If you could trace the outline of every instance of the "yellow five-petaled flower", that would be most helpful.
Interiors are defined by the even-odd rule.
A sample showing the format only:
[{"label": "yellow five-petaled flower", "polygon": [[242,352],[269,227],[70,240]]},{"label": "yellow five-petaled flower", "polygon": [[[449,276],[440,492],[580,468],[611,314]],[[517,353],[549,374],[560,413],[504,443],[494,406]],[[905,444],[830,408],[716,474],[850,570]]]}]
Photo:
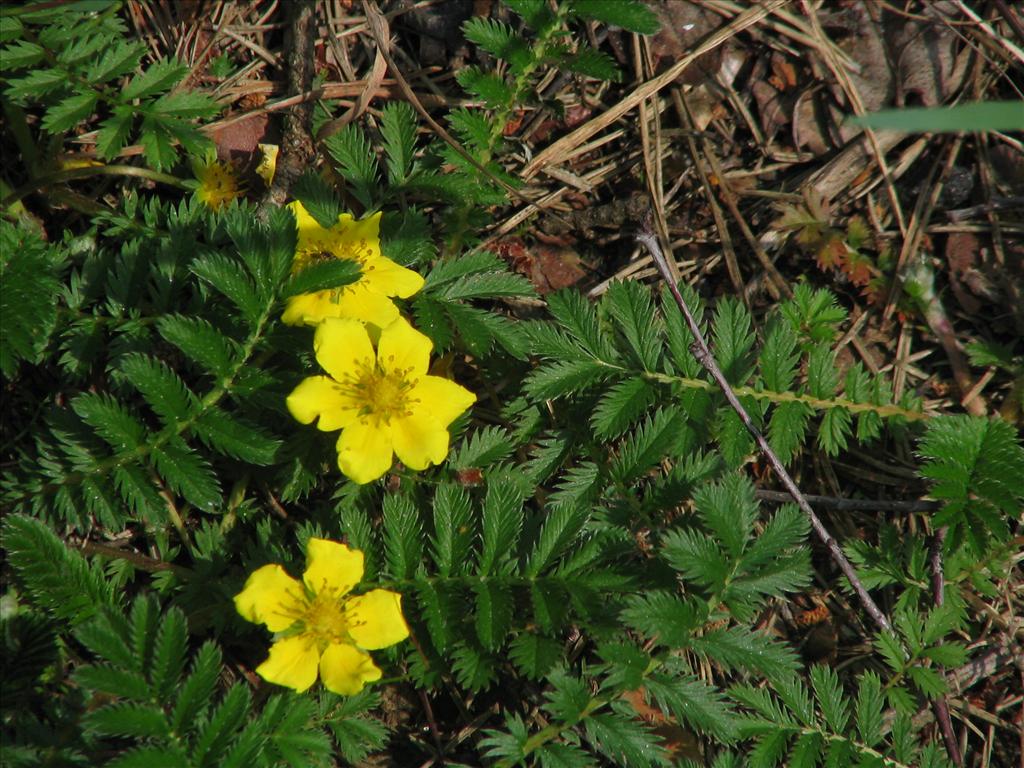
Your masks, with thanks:
[{"label": "yellow five-petaled flower", "polygon": [[234,601],[238,612],[249,621],[266,625],[277,636],[268,657],[255,671],[268,681],[300,691],[308,689],[319,676],[327,689],[338,694],[351,695],[360,691],[366,683],[380,679],[382,673],[366,651],[384,648],[406,639],[409,633],[401,612],[400,594],[378,588],[356,597],[349,594],[363,577],[363,553],[333,541],[311,538],[307,546],[307,566],[301,582],[289,576],[279,564],[266,565],[253,572]]},{"label": "yellow five-petaled flower", "polygon": [[322,431],[342,430],[337,445],[339,467],[344,474],[361,484],[380,478],[391,466],[394,453],[409,469],[420,470],[443,461],[449,449],[448,425],[475,402],[475,395],[451,380],[427,374],[432,342],[415,329],[402,317],[382,329],[375,351],[367,329],[356,320],[327,319],[318,326],[314,339],[314,352],[319,363],[328,375],[305,378],[287,398],[287,406],[294,417],[304,425],[319,419],[317,426]]},{"label": "yellow five-petaled flower", "polygon": [[239,170],[234,162],[217,160],[215,153],[201,160],[194,159],[192,164],[194,173],[199,183],[196,192],[198,199],[214,211],[218,211],[245,194],[245,185],[241,180]]},{"label": "yellow five-petaled flower", "polygon": [[400,313],[390,297],[406,298],[416,293],[425,281],[418,273],[401,266],[382,255],[379,241],[380,212],[357,222],[350,214],[342,213],[336,223],[328,229],[322,228],[298,201],[288,204],[296,217],[298,240],[292,271],[298,272],[323,258],[334,258],[357,262],[362,273],[357,281],[343,287],[294,296],[288,300],[281,319],[284,323],[294,325],[316,325],[325,318],[352,318],[383,327],[395,320]]}]

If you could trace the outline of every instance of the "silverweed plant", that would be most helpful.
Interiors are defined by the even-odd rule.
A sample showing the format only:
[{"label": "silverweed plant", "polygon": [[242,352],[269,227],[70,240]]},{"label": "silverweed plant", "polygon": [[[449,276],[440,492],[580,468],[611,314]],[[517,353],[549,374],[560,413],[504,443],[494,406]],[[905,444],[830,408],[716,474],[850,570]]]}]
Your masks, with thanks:
[{"label": "silverweed plant", "polygon": [[[521,194],[505,130],[549,72],[616,81],[622,74],[598,42],[609,28],[650,36],[659,17],[640,0],[506,0],[502,20],[474,16],[462,28],[479,61],[456,75],[471,104],[446,113],[445,142],[426,140],[434,118],[398,99],[323,136],[319,164],[289,182],[289,202],[273,206],[216,156],[197,122],[221,110],[177,62],[148,59],[114,3],[41,4],[0,10],[5,145],[17,148],[19,188],[5,186],[0,233],[0,372],[3,378],[3,675],[1,763],[13,766],[332,766],[341,764],[555,766],[952,766],[964,758],[933,726],[948,721],[949,671],[974,661],[972,599],[994,593],[1019,555],[1024,447],[1007,421],[925,412],[913,393],[895,399],[889,379],[838,358],[849,315],[833,292],[801,283],[766,314],[673,278],[646,221],[629,231],[665,271],[660,282],[618,281],[594,301],[572,288],[544,296],[487,247],[481,234],[491,212]],[[906,454],[928,501],[919,510],[919,535],[903,537],[892,523],[860,536],[851,524],[836,531],[799,487],[818,457],[855,456],[883,445]],[[812,586],[816,573],[829,575],[861,654],[839,666],[811,662],[771,619]],[[91,174],[123,183],[64,223],[44,226],[16,203],[35,191]],[[93,164],[52,171],[77,135],[96,130]],[[278,149],[264,146],[256,175],[273,190]],[[344,105],[322,100],[307,131],[331,124]],[[111,164],[130,140],[142,147],[136,164]],[[775,476],[788,493],[786,504],[765,488]]]}]

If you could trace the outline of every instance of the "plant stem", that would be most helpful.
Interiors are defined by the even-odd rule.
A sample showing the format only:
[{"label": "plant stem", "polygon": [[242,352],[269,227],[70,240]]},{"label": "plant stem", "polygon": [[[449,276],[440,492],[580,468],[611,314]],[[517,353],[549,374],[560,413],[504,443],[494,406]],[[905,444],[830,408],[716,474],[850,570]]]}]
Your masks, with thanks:
[{"label": "plant stem", "polygon": [[0,200],[0,208],[5,209],[19,200],[43,188],[68,181],[102,175],[132,176],[166,184],[188,190],[187,182],[175,176],[145,168],[122,164],[120,165],[101,165],[63,170],[43,175],[32,179],[24,185]]},{"label": "plant stem", "polygon": [[[951,718],[947,698],[943,695],[931,701],[931,708],[940,728],[946,750],[953,763],[957,766],[963,766],[963,759],[956,737]],[[931,554],[930,561],[932,573],[933,602],[936,607],[941,607],[944,603],[944,591],[945,585],[942,562],[942,552],[948,529],[944,525],[935,532],[931,545]]]},{"label": "plant stem", "polygon": [[690,349],[698,361],[709,373],[758,445],[784,486],[810,521],[812,527],[820,541],[826,546],[833,560],[849,581],[865,609],[880,629],[889,632],[893,631],[890,622],[868,593],[856,571],[839,546],[818,517],[761,432],[754,424],[718,365],[701,333],[699,326],[689,309],[669,271],[669,267],[648,219],[644,222],[635,239],[649,251],[662,277],[665,281],[695,340]]}]

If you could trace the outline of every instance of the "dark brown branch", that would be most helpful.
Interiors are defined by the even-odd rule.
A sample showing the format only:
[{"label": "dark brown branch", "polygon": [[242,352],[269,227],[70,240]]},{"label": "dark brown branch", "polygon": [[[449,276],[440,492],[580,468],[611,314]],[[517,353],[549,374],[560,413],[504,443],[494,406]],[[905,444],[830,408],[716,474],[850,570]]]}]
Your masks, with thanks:
[{"label": "dark brown branch", "polygon": [[83,554],[87,556],[97,555],[106,558],[123,560],[129,563],[136,569],[151,573],[169,571],[182,578],[187,579],[192,576],[192,572],[187,568],[152,558],[130,550],[121,549],[107,544],[85,541],[79,547]]},{"label": "dark brown branch", "polygon": [[698,361],[709,373],[758,445],[786,489],[807,517],[816,535],[829,551],[834,562],[847,578],[865,609],[880,629],[891,632],[893,626],[868,593],[852,565],[811,507],[807,500],[738,399],[715,360],[695,320],[672,277],[666,260],[648,220],[644,222],[636,238],[650,253],[686,322],[695,341],[690,349]]},{"label": "dark brown branch", "polygon": [[[911,501],[856,499],[848,499],[828,496],[804,494],[808,502],[820,507],[826,507],[840,511],[869,511],[910,513],[934,511],[941,505],[937,502],[927,500]],[[784,503],[792,500],[791,494],[784,492],[758,489],[755,494],[759,499],[772,502]]]},{"label": "dark brown branch", "polygon": [[[261,207],[283,205],[289,196],[291,187],[302,173],[311,166],[315,151],[310,131],[314,106],[314,101],[310,99],[298,103],[284,115],[283,134],[273,180],[261,203]],[[316,38],[315,5],[311,0],[296,0],[288,5],[289,19],[284,42],[287,73],[287,93],[291,95],[305,94],[311,90],[314,72],[313,44]]]}]

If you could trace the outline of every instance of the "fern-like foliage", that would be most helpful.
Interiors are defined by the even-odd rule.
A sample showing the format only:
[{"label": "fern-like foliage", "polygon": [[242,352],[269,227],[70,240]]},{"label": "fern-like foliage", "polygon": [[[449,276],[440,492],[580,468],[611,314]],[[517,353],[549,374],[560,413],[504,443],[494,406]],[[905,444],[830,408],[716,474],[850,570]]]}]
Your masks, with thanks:
[{"label": "fern-like foliage", "polygon": [[175,607],[163,613],[153,597],[136,599],[127,617],[110,611],[79,627],[74,636],[98,661],[75,670],[74,681],[95,699],[81,722],[87,736],[98,741],[127,739],[135,744],[106,765],[124,768],[160,764],[184,767],[265,765],[326,765],[331,751],[330,738],[314,723],[318,705],[311,699],[291,694],[274,694],[256,711],[247,684],[237,681],[220,696],[215,696],[222,671],[222,655],[215,643],[207,641],[189,659],[185,615]]},{"label": "fern-like foliage", "polygon": [[61,286],[59,278],[63,260],[60,250],[43,242],[38,233],[17,227],[3,219],[0,223],[0,285],[4,286],[0,294],[0,372],[7,379],[13,378],[19,361],[39,362],[56,323],[57,301]]},{"label": "fern-like foliage", "polygon": [[10,506],[87,529],[93,520],[110,529],[120,529],[130,517],[160,524],[168,519],[168,509],[186,503],[206,512],[216,510],[224,501],[215,466],[227,461],[260,466],[273,463],[281,441],[257,420],[268,420],[260,399],[278,383],[252,363],[257,355],[266,353],[272,318],[289,287],[287,280],[295,245],[294,221],[287,211],[272,212],[266,225],[253,225],[250,212],[238,207],[215,225],[201,209],[184,204],[176,210],[132,206],[124,214],[143,213],[154,229],[124,243],[118,254],[96,250],[75,266],[65,292],[68,319],[58,331],[57,365],[72,377],[93,382],[45,411],[34,448],[20,449],[20,469],[5,478],[4,497]]},{"label": "fern-like foliage", "polygon": [[964,542],[976,556],[986,552],[990,540],[1005,541],[1010,532],[1008,521],[1018,519],[1024,498],[1024,447],[1010,425],[1002,420],[973,419],[965,416],[949,416],[929,421],[925,435],[917,448],[924,462],[918,472],[932,483],[931,495],[944,504],[932,519],[935,526],[949,526],[948,546],[952,547]]},{"label": "fern-like foliage", "polygon": [[[715,435],[727,459],[735,465],[752,451],[752,442],[709,385],[689,349],[692,339],[677,310],[669,304],[660,318],[645,289],[634,283],[615,283],[596,308],[567,293],[550,298],[550,308],[557,323],[529,325],[538,353],[552,361],[535,370],[526,383],[527,394],[544,399],[582,394],[596,387],[604,391],[594,405],[592,423],[599,438],[621,434],[657,403],[679,399],[699,433]],[[726,299],[716,309],[710,325],[712,349],[727,378],[749,407],[755,420],[767,428],[771,444],[788,461],[818,412],[823,414],[816,433],[819,446],[833,455],[854,437],[853,413],[858,420],[857,437],[866,441],[878,435],[882,417],[916,418],[914,412],[890,406],[889,389],[877,377],[870,381],[860,366],[852,366],[840,382],[828,344],[805,339],[807,353],[800,354],[800,329],[787,319],[791,304],[783,304],[781,315],[768,319],[764,343],[757,350],[749,313],[738,303]],[[691,290],[687,300],[700,311],[701,303]],[[806,292],[799,290],[794,305]]]},{"label": "fern-like foliage", "polygon": [[[805,585],[809,572],[808,553],[802,543],[807,527],[795,508],[785,508],[768,521],[758,537],[754,531],[757,510],[750,483],[738,475],[730,475],[721,482],[705,484],[695,494],[701,525],[683,524],[663,537],[660,560],[636,571],[640,583],[662,582],[661,588],[634,591],[623,599],[619,625],[632,632],[601,634],[594,662],[582,673],[559,666],[547,674],[546,709],[551,725],[534,734],[523,728],[520,714],[511,710],[505,717],[505,730],[491,729],[480,744],[488,756],[508,765],[528,760],[544,765],[563,759],[569,764],[587,764],[595,754],[620,765],[669,765],[669,754],[658,746],[659,739],[628,699],[639,691],[644,699],[670,719],[727,744],[738,735],[733,709],[721,692],[699,679],[679,651],[685,650],[732,674],[789,677],[797,669],[796,657],[785,645],[748,627],[746,621],[766,600]],[[677,573],[674,579],[656,576],[666,568]],[[639,646],[634,633],[648,642]],[[677,588],[678,580],[685,584],[685,593]],[[734,616],[735,622],[722,620],[722,616]]]},{"label": "fern-like foliage", "polygon": [[474,692],[486,689],[510,666],[529,679],[540,679],[550,671],[560,656],[561,636],[573,621],[598,624],[611,618],[615,594],[624,594],[631,580],[608,562],[617,550],[618,535],[586,530],[587,511],[554,508],[540,518],[523,508],[528,488],[522,480],[499,467],[481,495],[472,495],[456,483],[442,483],[428,500],[418,500],[404,494],[384,496],[380,530],[374,532],[361,505],[343,507],[343,523],[348,540],[367,554],[367,572],[391,588],[398,588],[408,593],[406,616],[412,620],[420,643],[407,659],[412,677],[421,685],[434,686],[441,675],[450,676]]},{"label": "fern-like foliage", "polygon": [[76,622],[86,619],[105,607],[116,607],[118,602],[111,585],[106,579],[102,569],[88,563],[80,554],[68,550],[56,535],[44,523],[26,516],[13,514],[6,517],[2,528],[3,544],[8,561],[18,574],[24,590],[38,606],[60,619]]},{"label": "fern-like foliage", "polygon": [[135,139],[141,144],[147,161],[158,170],[170,168],[177,160],[176,144],[200,156],[209,144],[192,123],[196,119],[214,115],[220,110],[210,95],[174,89],[189,71],[189,67],[172,59],[153,62],[141,72],[136,72],[147,51],[146,43],[128,41],[125,22],[114,13],[116,7],[61,5],[5,16],[0,57],[6,82],[5,95],[13,105],[26,106],[38,102],[45,108],[41,126],[50,135],[58,136],[94,119],[97,114],[108,115],[100,123],[95,145],[98,156],[106,161],[115,158],[129,140]]},{"label": "fern-like foliage", "polygon": [[[457,340],[474,355],[487,358],[497,349],[515,357],[525,357],[526,343],[518,328],[505,316],[478,304],[483,301],[534,296],[534,289],[524,277],[510,272],[506,264],[489,252],[479,252],[456,258],[451,256],[436,263],[426,275],[426,286],[414,299],[413,310],[418,327],[432,339],[438,351],[448,351]],[[406,103],[391,103],[383,109],[379,129],[380,139],[352,124],[328,138],[326,144],[340,175],[345,178],[357,200],[370,211],[400,197],[430,203],[440,201],[465,206],[467,199],[465,186],[475,184],[464,174],[439,172],[441,157],[428,147],[425,152],[416,145],[416,115]],[[424,218],[413,208],[384,234],[383,253],[403,265],[422,264],[434,256]],[[330,207],[328,193],[304,197],[301,189],[296,193],[311,211]],[[386,175],[381,172],[381,163],[373,148],[375,142],[381,146]],[[324,213],[325,224],[337,217],[336,212]]]},{"label": "fern-like foliage", "polygon": [[[484,53],[481,63],[463,68],[455,75],[460,85],[480,103],[481,109],[460,108],[450,111],[448,122],[463,151],[445,146],[439,156],[456,172],[446,175],[443,184],[456,193],[457,203],[447,221],[451,230],[448,253],[457,253],[474,230],[487,223],[482,213],[483,207],[504,201],[504,188],[516,188],[520,182],[498,162],[504,138],[516,109],[540,103],[534,91],[541,74],[549,67],[604,80],[619,80],[621,75],[612,58],[569,31],[574,20],[598,20],[646,35],[658,30],[657,16],[642,1],[622,0],[612,3],[601,0],[567,0],[553,5],[539,0],[511,0],[506,3],[517,18],[513,24],[482,16],[474,16],[463,25],[464,36]],[[495,67],[491,57],[500,63]]]},{"label": "fern-like foliage", "polygon": [[[328,766],[336,751],[355,762],[383,744],[388,733],[381,723],[366,714],[378,703],[371,691],[343,700],[326,693],[319,698],[277,693],[256,704],[246,681],[224,682],[230,676],[217,643],[208,639],[195,649],[184,613],[178,607],[163,609],[153,594],[135,599],[126,612],[120,606],[101,570],[67,547],[41,522],[14,514],[3,523],[3,543],[18,584],[35,610],[3,618],[6,649],[20,660],[4,669],[4,764],[33,765],[49,759],[72,765],[102,765],[120,768],[159,765],[201,768],[212,766]],[[23,693],[22,703],[40,698],[38,708],[9,707],[9,695]],[[73,643],[75,662],[69,679],[62,678],[70,662],[58,650]],[[57,685],[62,697],[57,707],[41,695],[45,685],[51,693]]]},{"label": "fern-like foliage", "polygon": [[900,713],[890,723],[885,716],[886,698],[881,679],[873,672],[865,672],[858,678],[856,699],[850,700],[835,671],[825,665],[810,669],[811,690],[799,678],[790,677],[773,680],[770,689],[748,685],[733,686],[728,693],[745,710],[737,719],[739,736],[752,740],[752,747],[745,755],[745,765],[760,768],[782,765],[806,768],[817,765],[870,765],[891,768],[925,767],[942,768],[951,765],[940,746],[933,742],[922,745],[908,713]]}]

